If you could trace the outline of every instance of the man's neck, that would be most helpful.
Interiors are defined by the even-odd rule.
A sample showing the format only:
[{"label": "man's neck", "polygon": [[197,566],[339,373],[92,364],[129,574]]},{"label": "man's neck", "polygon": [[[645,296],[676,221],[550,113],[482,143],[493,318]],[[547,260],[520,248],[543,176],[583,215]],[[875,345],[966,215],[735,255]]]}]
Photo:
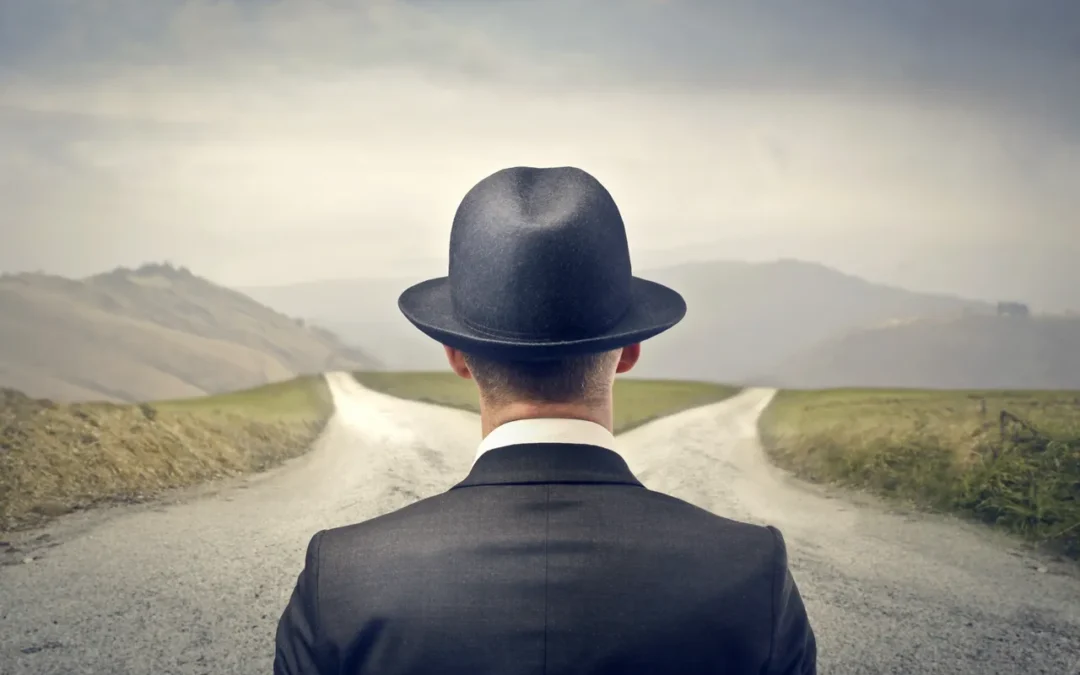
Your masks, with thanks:
[{"label": "man's neck", "polygon": [[494,407],[481,400],[481,411],[482,434],[485,438],[497,427],[512,421],[540,418],[575,419],[588,421],[601,425],[609,431],[613,431],[613,418],[611,402],[601,405],[591,405],[576,403],[560,404],[548,403],[515,402]]}]

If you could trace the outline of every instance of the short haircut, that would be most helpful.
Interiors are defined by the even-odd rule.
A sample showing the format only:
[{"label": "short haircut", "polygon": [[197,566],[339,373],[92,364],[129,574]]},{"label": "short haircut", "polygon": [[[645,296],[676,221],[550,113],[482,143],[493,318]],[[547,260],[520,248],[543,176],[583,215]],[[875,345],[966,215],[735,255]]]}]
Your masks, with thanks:
[{"label": "short haircut", "polygon": [[497,361],[468,354],[463,355],[483,398],[498,403],[525,401],[548,403],[597,402],[607,396],[621,349],[542,361]]}]

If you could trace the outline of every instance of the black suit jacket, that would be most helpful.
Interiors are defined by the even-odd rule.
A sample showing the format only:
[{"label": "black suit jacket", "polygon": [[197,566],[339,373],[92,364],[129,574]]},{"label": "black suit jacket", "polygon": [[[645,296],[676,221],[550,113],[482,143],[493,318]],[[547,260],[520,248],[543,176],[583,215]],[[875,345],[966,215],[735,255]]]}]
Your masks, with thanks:
[{"label": "black suit jacket", "polygon": [[815,674],[817,644],[788,564],[784,542],[779,530],[732,521],[643,486],[616,452],[589,445],[533,444],[496,448],[481,456],[465,480],[448,491],[362,523],[316,533],[308,546],[305,566],[277,628],[274,674],[480,675],[607,674]]}]

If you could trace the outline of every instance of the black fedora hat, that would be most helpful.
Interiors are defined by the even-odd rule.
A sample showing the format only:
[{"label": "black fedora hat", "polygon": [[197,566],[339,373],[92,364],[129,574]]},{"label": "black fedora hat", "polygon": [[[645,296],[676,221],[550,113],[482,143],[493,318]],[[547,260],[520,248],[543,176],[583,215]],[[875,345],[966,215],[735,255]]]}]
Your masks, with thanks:
[{"label": "black fedora hat", "polygon": [[549,168],[516,167],[498,171],[479,182],[467,193],[456,212],[450,235],[449,275],[421,282],[405,290],[399,298],[399,309],[421,331],[441,343],[472,354],[505,361],[546,360],[619,348],[653,337],[681,321],[687,306],[678,292],[659,284],[633,276],[624,224],[613,198],[598,180],[581,169],[571,167]]}]

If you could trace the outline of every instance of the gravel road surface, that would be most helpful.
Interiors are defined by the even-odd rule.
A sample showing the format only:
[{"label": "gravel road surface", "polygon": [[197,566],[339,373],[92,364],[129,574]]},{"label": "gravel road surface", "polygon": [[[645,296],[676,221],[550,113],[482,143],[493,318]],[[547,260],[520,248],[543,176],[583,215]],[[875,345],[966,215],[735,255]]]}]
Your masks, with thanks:
[{"label": "gravel road surface", "polygon": [[[162,674],[179,673],[250,674],[271,672],[274,629],[303,561],[304,548],[314,531],[369,518],[446,489],[466,475],[479,439],[478,419],[470,413],[400,400],[366,390],[344,373],[328,375],[338,411],[312,452],[273,471],[178,493],[161,502],[97,510],[64,518],[48,528],[12,537],[0,556],[0,674],[9,675],[56,673]],[[821,674],[904,673],[1080,675],[1080,577],[1071,566],[1035,556],[1002,536],[952,519],[894,512],[869,498],[805,486],[768,465],[754,439],[755,419],[772,394],[766,390],[750,390],[728,401],[660,420],[619,437],[620,451],[646,485],[730,517],[777,525],[786,534],[793,567],[818,635]]]}]

